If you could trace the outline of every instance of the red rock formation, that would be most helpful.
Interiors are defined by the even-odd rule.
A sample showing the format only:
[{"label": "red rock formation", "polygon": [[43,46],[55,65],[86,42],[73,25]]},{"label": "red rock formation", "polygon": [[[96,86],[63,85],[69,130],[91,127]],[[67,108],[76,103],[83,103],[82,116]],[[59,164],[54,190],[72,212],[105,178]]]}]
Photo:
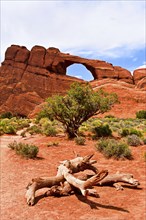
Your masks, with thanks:
[{"label": "red rock formation", "polygon": [[139,68],[141,69],[137,69],[133,72],[133,76],[135,84],[137,84],[139,81],[145,77],[146,77],[146,68]]},{"label": "red rock formation", "polygon": [[133,78],[130,71],[127,70],[118,66],[116,66],[114,67],[116,74],[117,72],[118,78],[119,80],[132,84],[133,84]]},{"label": "red rock formation", "polygon": [[117,94],[120,103],[115,104],[113,108],[108,112],[102,115],[99,116],[102,117],[103,117],[107,115],[112,115],[119,118],[135,118],[136,116],[136,112],[142,110],[146,110],[146,91],[143,91],[134,87],[136,86],[125,82],[119,81],[112,79],[106,79],[104,80],[95,80],[91,82],[91,84],[94,90],[96,91],[101,88],[108,92],[113,92]]},{"label": "red rock formation", "polygon": [[139,82],[138,80],[136,87],[144,91],[146,91],[146,77],[142,78]]},{"label": "red rock formation", "polygon": [[40,104],[49,96],[56,94],[64,94],[69,88],[71,83],[75,81],[83,82],[83,80],[78,79],[74,77],[66,76],[66,71],[67,67],[75,63],[78,63],[83,65],[90,71],[93,76],[95,80],[113,79],[117,82],[127,82],[130,88],[132,84],[134,88],[134,81],[137,85],[137,88],[144,89],[146,86],[143,72],[137,72],[140,70],[136,70],[133,77],[129,71],[123,68],[114,66],[111,64],[104,61],[87,59],[60,52],[59,49],[53,47],[46,49],[40,46],[35,46],[29,51],[26,47],[22,46],[12,45],[6,51],[5,55],[5,59],[0,69],[0,91],[1,95],[0,102],[0,113],[5,111],[9,111],[26,116],[32,112],[36,106]]}]

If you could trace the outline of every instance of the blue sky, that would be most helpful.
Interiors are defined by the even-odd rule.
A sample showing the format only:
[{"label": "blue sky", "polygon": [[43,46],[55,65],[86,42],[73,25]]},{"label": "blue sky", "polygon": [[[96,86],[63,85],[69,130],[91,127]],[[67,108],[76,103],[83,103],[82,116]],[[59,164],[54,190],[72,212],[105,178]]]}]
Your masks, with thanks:
[{"label": "blue sky", "polygon": [[[6,48],[13,44],[26,46],[30,50],[35,45],[41,45],[47,48],[50,47],[57,47],[63,52],[91,59],[98,59],[106,61],[118,66],[121,66],[131,71],[132,71],[140,66],[145,66],[146,62],[145,46],[146,40],[146,0],[114,0],[90,1],[82,0],[50,1],[34,1],[36,0],[28,1],[11,1],[1,0],[1,61],[3,61]],[[82,66],[72,66],[67,71],[76,76],[89,80],[92,79],[91,74],[84,72],[87,70]]]}]

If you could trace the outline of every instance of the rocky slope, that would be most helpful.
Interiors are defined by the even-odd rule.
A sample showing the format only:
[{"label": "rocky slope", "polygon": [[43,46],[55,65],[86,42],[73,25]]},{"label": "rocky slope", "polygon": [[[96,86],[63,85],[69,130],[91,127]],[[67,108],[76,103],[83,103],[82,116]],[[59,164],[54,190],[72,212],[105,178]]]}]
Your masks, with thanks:
[{"label": "rocky slope", "polygon": [[74,81],[78,81],[82,82],[84,81],[74,77],[67,76],[66,71],[67,67],[75,63],[78,63],[83,65],[90,71],[94,78],[93,82],[90,82],[94,89],[102,87],[109,91],[115,92],[118,94],[121,104],[114,106],[114,114],[120,117],[128,116],[133,117],[136,111],[146,108],[146,69],[135,70],[133,75],[127,70],[121,67],[118,67],[104,61],[87,59],[60,52],[58,48],[50,48],[46,49],[40,46],[35,46],[29,51],[25,46],[12,45],[6,50],[5,59],[0,68],[0,113],[9,111],[16,114],[27,116],[31,114],[47,97],[56,94],[65,94],[66,91]]}]

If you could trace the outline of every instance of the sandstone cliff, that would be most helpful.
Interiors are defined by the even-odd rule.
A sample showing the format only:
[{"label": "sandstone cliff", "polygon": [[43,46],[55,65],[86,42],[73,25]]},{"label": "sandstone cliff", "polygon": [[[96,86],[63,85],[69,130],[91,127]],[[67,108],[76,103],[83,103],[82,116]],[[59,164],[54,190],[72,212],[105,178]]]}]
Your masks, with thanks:
[{"label": "sandstone cliff", "polygon": [[[142,109],[146,103],[146,69],[135,70],[133,75],[127,70],[121,67],[118,67],[104,61],[87,59],[60,52],[59,49],[50,47],[51,48],[46,49],[40,46],[35,46],[29,51],[25,46],[12,45],[6,50],[5,59],[0,68],[0,94],[1,92],[0,101],[0,113],[9,111],[16,114],[27,116],[49,96],[56,94],[65,94],[66,91],[74,81],[78,81],[82,82],[84,81],[74,77],[67,76],[66,71],[67,67],[75,63],[78,63],[83,65],[90,71],[94,78],[94,80],[90,83],[97,88],[102,86],[111,91],[116,91],[121,90],[119,94],[123,94],[122,96],[126,97],[127,101],[135,96],[135,102],[131,105],[136,105],[136,109]],[[129,106],[127,110],[129,111]],[[104,82],[108,81],[108,83]]]}]

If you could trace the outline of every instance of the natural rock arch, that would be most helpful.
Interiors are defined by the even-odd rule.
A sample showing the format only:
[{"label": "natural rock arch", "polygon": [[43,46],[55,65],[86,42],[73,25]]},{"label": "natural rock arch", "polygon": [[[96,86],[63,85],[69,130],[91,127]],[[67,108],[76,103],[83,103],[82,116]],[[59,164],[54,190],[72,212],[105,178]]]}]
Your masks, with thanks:
[{"label": "natural rock arch", "polygon": [[84,58],[66,53],[62,53],[58,48],[50,47],[47,49],[41,46],[35,46],[29,51],[25,46],[12,45],[8,47],[5,53],[5,58],[1,65],[0,70],[0,78],[1,82],[0,91],[1,96],[0,101],[0,113],[5,112],[9,112],[26,116],[30,115],[34,111],[36,107],[43,103],[46,98],[53,95],[58,94],[64,95],[69,88],[72,83],[76,81],[79,82],[83,82],[83,80],[75,77],[71,77],[67,76],[66,71],[69,66],[73,64],[80,64],[87,68],[92,74],[95,81],[94,83],[97,89],[97,81],[100,80],[99,84],[104,79],[115,80],[116,84],[119,81],[126,82],[131,88],[135,87],[144,91],[146,90],[146,76],[145,69],[137,70],[134,71],[133,75],[127,70],[121,67],[114,66],[110,63],[103,61]]},{"label": "natural rock arch", "polygon": [[89,81],[94,80],[94,79],[93,75],[91,71],[87,69],[85,65],[78,63],[74,63],[70,65],[66,68],[66,74],[67,76],[71,76],[83,79],[84,80]]}]

